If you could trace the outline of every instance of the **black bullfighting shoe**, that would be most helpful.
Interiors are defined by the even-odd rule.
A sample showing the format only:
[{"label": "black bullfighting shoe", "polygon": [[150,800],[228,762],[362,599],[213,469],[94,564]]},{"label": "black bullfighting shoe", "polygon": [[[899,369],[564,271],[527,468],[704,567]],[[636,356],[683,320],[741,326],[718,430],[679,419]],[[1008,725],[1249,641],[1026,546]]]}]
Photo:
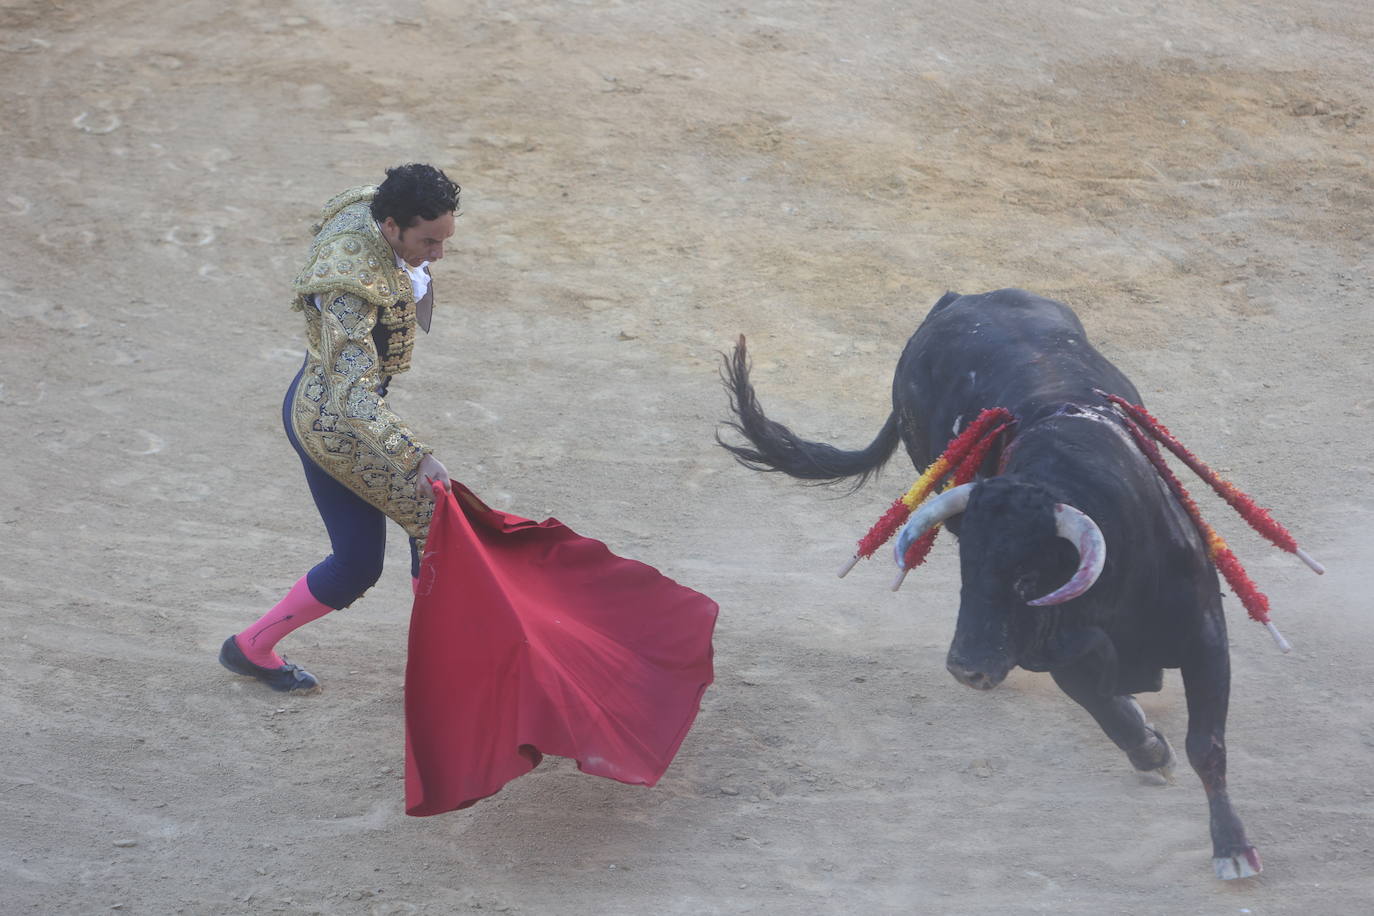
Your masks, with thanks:
[{"label": "black bullfighting shoe", "polygon": [[236,640],[232,634],[223,644],[219,657],[220,663],[233,673],[257,679],[277,691],[309,693],[320,690],[319,681],[310,673],[298,665],[286,663],[276,668],[269,668],[252,663],[243,653]]}]

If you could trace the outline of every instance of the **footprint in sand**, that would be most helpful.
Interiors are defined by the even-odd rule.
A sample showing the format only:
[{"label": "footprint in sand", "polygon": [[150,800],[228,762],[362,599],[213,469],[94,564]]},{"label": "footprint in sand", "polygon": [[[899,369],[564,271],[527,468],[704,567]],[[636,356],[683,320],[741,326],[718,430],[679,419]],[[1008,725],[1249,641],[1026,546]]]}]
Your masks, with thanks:
[{"label": "footprint in sand", "polygon": [[142,498],[175,503],[201,502],[206,500],[215,492],[211,484],[190,474],[176,471],[163,467],[155,471],[150,467],[127,467],[101,480],[103,486],[111,491],[123,492],[138,491]]},{"label": "footprint in sand", "polygon": [[45,246],[58,249],[64,252],[68,252],[78,246],[84,247],[93,244],[97,237],[94,230],[87,228],[62,227],[50,229],[39,234],[38,241]]},{"label": "footprint in sand", "polygon": [[217,233],[214,228],[205,226],[187,227],[176,225],[171,227],[164,236],[164,241],[179,247],[202,247],[213,243],[217,237]]},{"label": "footprint in sand", "polygon": [[[496,412],[477,402],[470,400],[464,400],[463,403],[472,408],[480,414],[485,422],[498,422],[501,418]],[[448,413],[449,420],[453,418],[452,413]]]},{"label": "footprint in sand", "polygon": [[145,357],[143,353],[131,353],[117,347],[111,347],[105,353],[103,361],[113,366],[128,366],[137,365],[143,362]]},{"label": "footprint in sand", "polygon": [[79,330],[93,324],[92,314],[80,308],[69,308],[46,299],[22,294],[7,290],[0,290],[0,314],[10,319],[33,319],[55,330]]},{"label": "footprint in sand", "polygon": [[41,403],[45,400],[47,392],[47,381],[38,381],[26,390],[0,382],[0,403],[13,407],[34,407]]},{"label": "footprint in sand", "polygon": [[303,361],[305,357],[305,352],[301,350],[289,348],[273,348],[262,351],[261,358],[270,361],[297,364]]},{"label": "footprint in sand", "polygon": [[127,303],[110,303],[106,308],[124,318],[139,320],[161,319],[171,312],[176,311],[172,307],[164,303],[155,303],[140,299],[134,299]]},{"label": "footprint in sand", "polygon": [[179,57],[175,55],[162,53],[148,55],[143,62],[160,70],[168,71],[180,69],[184,67],[184,61]]},{"label": "footprint in sand", "polygon": [[218,170],[218,166],[231,161],[236,158],[233,152],[221,147],[213,147],[203,152],[199,158],[200,164],[207,170],[213,172]]},{"label": "footprint in sand", "polygon": [[0,50],[9,53],[23,54],[34,53],[51,48],[51,43],[42,39],[31,37],[17,37],[0,42]]},{"label": "footprint in sand", "polygon": [[36,318],[40,316],[51,308],[51,302],[8,289],[0,289],[0,316],[10,319]]},{"label": "footprint in sand", "polygon": [[73,119],[72,123],[74,127],[86,133],[102,135],[111,133],[120,127],[122,122],[118,116],[110,112],[93,113],[84,111]]},{"label": "footprint in sand", "polygon": [[121,448],[124,453],[136,456],[144,456],[156,454],[164,450],[166,446],[166,440],[162,437],[143,429],[136,429],[135,433],[146,440],[144,448]]}]

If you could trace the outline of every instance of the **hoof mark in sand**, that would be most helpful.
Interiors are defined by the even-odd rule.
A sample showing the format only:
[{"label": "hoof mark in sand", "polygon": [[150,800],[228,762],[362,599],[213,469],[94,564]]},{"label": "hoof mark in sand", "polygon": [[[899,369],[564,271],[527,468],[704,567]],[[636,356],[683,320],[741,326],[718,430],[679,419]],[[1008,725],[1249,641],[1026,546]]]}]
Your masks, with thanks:
[{"label": "hoof mark in sand", "polygon": [[6,198],[6,202],[11,208],[6,215],[21,216],[27,215],[32,209],[33,205],[31,201],[21,196],[15,195],[11,195]]},{"label": "hoof mark in sand", "polygon": [[164,450],[166,444],[164,439],[148,431],[141,429],[135,430],[147,439],[147,448],[141,451],[132,449],[122,449],[125,453],[137,456],[145,456],[155,454]]},{"label": "hoof mark in sand", "polygon": [[132,354],[122,349],[114,348],[107,360],[108,363],[115,366],[127,366],[139,364],[143,361],[143,356]]},{"label": "hoof mark in sand", "polygon": [[41,233],[38,237],[39,242],[45,246],[66,249],[71,247],[73,240],[78,244],[88,246],[96,240],[96,233],[90,229],[68,229],[64,228]]},{"label": "hoof mark in sand", "polygon": [[217,171],[218,165],[231,161],[236,157],[230,150],[219,147],[215,147],[205,151],[200,158],[201,165],[208,171]]},{"label": "hoof mark in sand", "polygon": [[33,53],[51,47],[51,43],[42,39],[30,37],[26,39],[0,42],[0,50],[10,53],[16,53],[20,54]]},{"label": "hoof mark in sand", "polygon": [[181,490],[168,493],[156,491],[152,494],[156,497],[166,501],[183,503],[205,501],[213,492],[210,486],[197,480],[184,483]]},{"label": "hoof mark in sand", "polygon": [[121,119],[113,113],[105,113],[102,117],[103,123],[98,125],[88,124],[87,120],[90,116],[90,112],[82,112],[72,122],[74,127],[84,132],[94,134],[109,134],[121,126]]},{"label": "hoof mark in sand", "polygon": [[466,400],[463,402],[481,413],[488,421],[496,422],[500,419],[499,415],[486,407],[472,400]]},{"label": "hoof mark in sand", "polygon": [[36,395],[30,400],[26,402],[21,402],[10,399],[10,395],[7,392],[3,383],[0,383],[0,403],[5,403],[17,407],[33,407],[43,402],[46,396],[46,381],[39,381],[36,385]]},{"label": "hoof mark in sand", "polygon": [[135,299],[130,305],[114,304],[110,306],[111,310],[120,315],[137,320],[162,318],[170,308],[168,306]]},{"label": "hoof mark in sand", "polygon": [[215,241],[217,234],[213,228],[203,227],[198,227],[188,230],[178,225],[173,227],[164,235],[164,240],[172,244],[182,247],[200,247],[208,245]]}]

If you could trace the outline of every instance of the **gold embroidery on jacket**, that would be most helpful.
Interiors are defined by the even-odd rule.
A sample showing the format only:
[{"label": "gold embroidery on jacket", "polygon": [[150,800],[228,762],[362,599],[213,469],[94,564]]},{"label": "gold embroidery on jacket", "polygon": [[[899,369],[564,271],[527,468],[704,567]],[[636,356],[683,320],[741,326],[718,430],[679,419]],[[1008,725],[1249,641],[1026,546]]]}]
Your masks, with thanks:
[{"label": "gold embroidery on jacket", "polygon": [[[347,191],[326,205],[309,260],[295,282],[296,304],[306,319],[307,361],[290,410],[293,430],[309,457],[327,472],[422,542],[426,537],[433,510],[432,498],[417,497],[415,486],[420,460],[431,451],[388,406],[378,390],[387,377],[408,370],[415,328],[413,293],[405,271],[395,267],[394,255],[372,219],[368,206],[374,187]],[[385,358],[378,354],[372,331],[379,322],[389,330]],[[317,310],[311,300],[318,294],[322,307]]]},{"label": "gold embroidery on jacket", "polygon": [[383,375],[395,375],[409,370],[415,337],[415,306],[413,289],[407,272],[396,265],[395,255],[371,215],[370,202],[377,188],[369,186],[345,191],[322,208],[322,219],[314,228],[316,235],[306,263],[295,280],[293,309],[302,310],[313,308],[310,301],[316,295],[326,298],[342,290],[359,297],[377,308],[377,320],[388,333],[382,368]]}]

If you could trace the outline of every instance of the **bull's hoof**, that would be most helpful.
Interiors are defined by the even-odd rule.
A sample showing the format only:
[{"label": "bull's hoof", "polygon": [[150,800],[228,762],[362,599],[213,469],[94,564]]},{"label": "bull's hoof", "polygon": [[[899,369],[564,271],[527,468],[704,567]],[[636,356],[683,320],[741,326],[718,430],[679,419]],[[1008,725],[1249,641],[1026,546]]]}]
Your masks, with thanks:
[{"label": "bull's hoof", "polygon": [[1248,846],[1238,853],[1230,856],[1221,856],[1213,858],[1213,863],[1216,876],[1222,880],[1233,880],[1255,876],[1261,873],[1263,869],[1258,852],[1253,846]]},{"label": "bull's hoof", "polygon": [[1151,726],[1146,725],[1151,735],[1142,745],[1128,752],[1128,758],[1134,767],[1144,776],[1151,776],[1172,783],[1177,760],[1171,746],[1165,737]]}]

